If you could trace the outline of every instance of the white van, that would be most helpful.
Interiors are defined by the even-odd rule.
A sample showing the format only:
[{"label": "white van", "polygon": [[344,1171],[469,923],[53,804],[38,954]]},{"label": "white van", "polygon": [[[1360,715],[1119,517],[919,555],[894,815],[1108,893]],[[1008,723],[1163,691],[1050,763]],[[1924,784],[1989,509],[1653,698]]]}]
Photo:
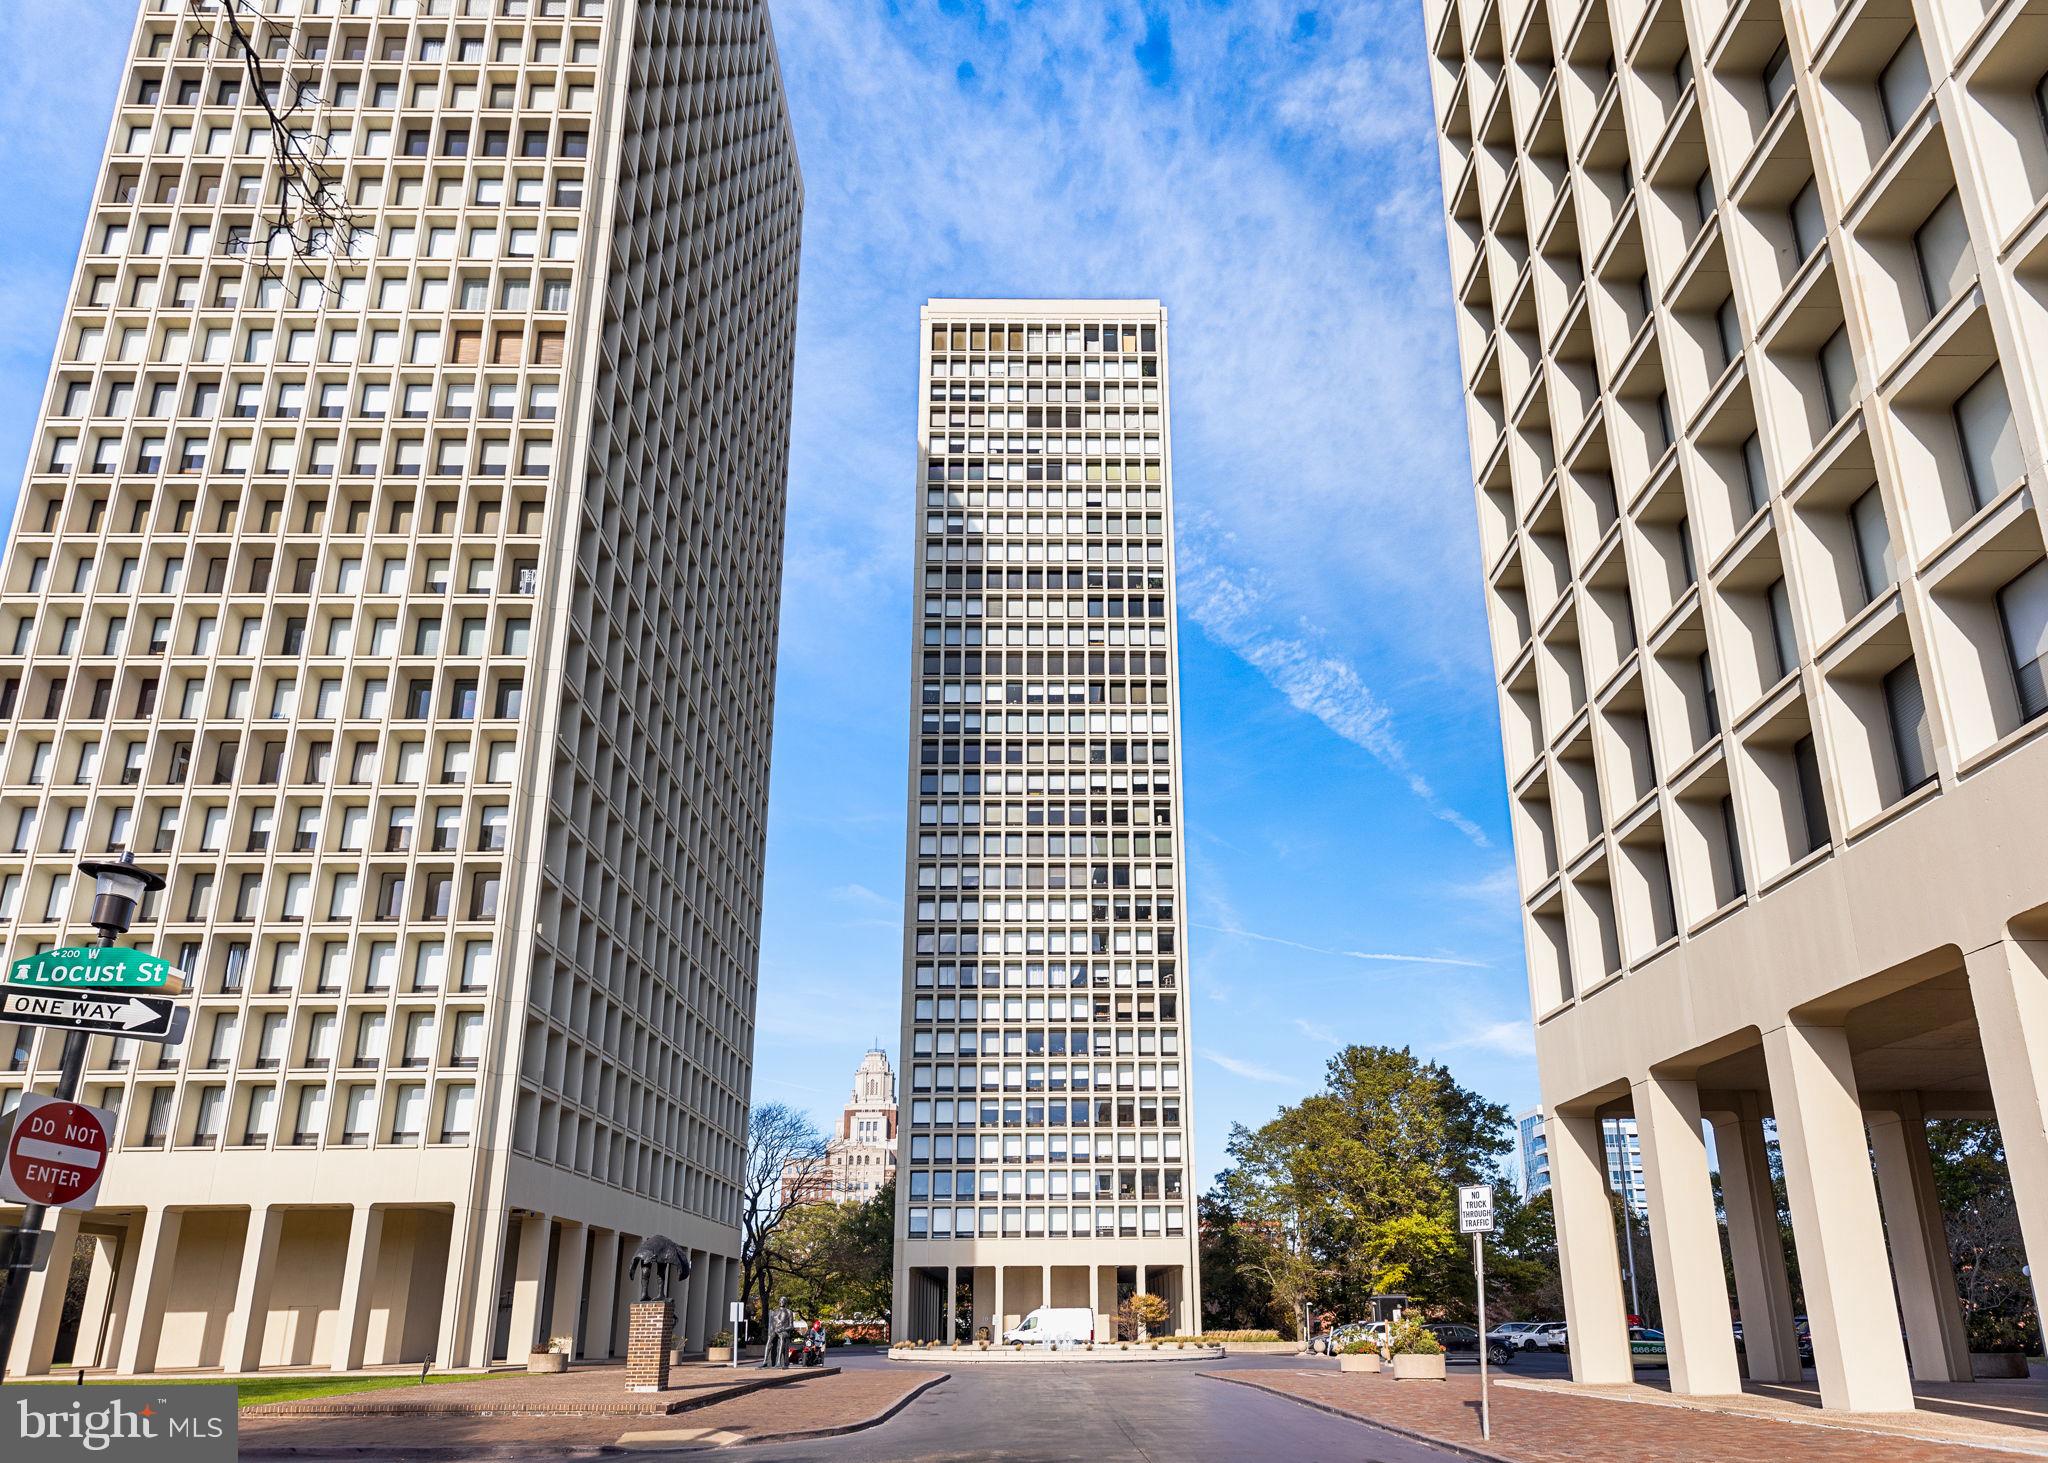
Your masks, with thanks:
[{"label": "white van", "polygon": [[1091,1342],[1094,1338],[1094,1314],[1090,1308],[1068,1308],[1038,1307],[1025,1316],[1017,1327],[1003,1334],[1004,1344],[1020,1342],[1055,1346]]}]

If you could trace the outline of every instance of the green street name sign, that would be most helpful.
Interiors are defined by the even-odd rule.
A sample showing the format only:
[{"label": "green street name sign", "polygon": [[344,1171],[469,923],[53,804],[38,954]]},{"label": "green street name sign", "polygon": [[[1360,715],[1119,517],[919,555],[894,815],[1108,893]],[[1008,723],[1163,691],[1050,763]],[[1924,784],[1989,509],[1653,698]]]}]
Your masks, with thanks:
[{"label": "green street name sign", "polygon": [[8,975],[9,984],[82,990],[113,989],[148,991],[164,995],[177,995],[184,987],[184,973],[169,961],[140,950],[124,947],[66,947],[31,955],[14,963]]}]

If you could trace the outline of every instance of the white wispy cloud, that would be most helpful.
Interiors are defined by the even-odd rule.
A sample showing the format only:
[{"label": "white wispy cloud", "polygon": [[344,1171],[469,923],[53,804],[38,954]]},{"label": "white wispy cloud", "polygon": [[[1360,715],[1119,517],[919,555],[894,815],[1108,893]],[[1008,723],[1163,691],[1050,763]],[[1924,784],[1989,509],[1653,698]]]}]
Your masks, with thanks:
[{"label": "white wispy cloud", "polygon": [[1473,1050],[1514,1057],[1532,1056],[1535,1049],[1532,1023],[1526,1015],[1505,1017],[1472,1016],[1468,1018],[1447,1036],[1435,1043],[1439,1051]]},{"label": "white wispy cloud", "polygon": [[1483,969],[1488,968],[1487,962],[1455,956],[1370,951],[1324,947],[1237,927],[1190,921],[1193,927],[1211,930],[1217,933],[1269,943],[1318,954],[1366,962],[1433,965]]},{"label": "white wispy cloud", "polygon": [[1344,1044],[1343,1040],[1337,1033],[1326,1026],[1297,1017],[1292,1019],[1292,1024],[1305,1036],[1312,1040],[1332,1046],[1340,1046]]},{"label": "white wispy cloud", "polygon": [[1301,1078],[1279,1072],[1256,1063],[1239,1059],[1211,1049],[1203,1048],[1200,1053],[1205,1059],[1236,1076],[1249,1080],[1276,1085],[1299,1085]]},{"label": "white wispy cloud", "polygon": [[829,892],[829,897],[837,901],[864,907],[895,909],[896,903],[857,881],[834,886]]}]

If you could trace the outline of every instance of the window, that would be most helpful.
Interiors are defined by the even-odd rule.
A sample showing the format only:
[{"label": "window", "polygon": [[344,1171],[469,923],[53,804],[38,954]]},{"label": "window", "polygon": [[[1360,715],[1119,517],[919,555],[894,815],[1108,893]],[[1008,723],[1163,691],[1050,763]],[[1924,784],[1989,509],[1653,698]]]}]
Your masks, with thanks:
[{"label": "window", "polygon": [[1854,404],[1856,387],[1855,364],[1845,325],[1837,328],[1822,345],[1817,356],[1828,420],[1831,425],[1841,420]]},{"label": "window", "polygon": [[1697,213],[1697,227],[1703,229],[1714,215],[1718,203],[1710,169],[1702,171],[1693,184],[1692,191]]},{"label": "window", "polygon": [[1883,678],[1882,687],[1902,796],[1929,782],[1935,775],[1933,750],[1923,691],[1915,664],[1909,658]]},{"label": "window", "polygon": [[1715,310],[1715,323],[1722,354],[1722,364],[1724,370],[1741,356],[1743,347],[1735,305],[1731,292]]},{"label": "window", "polygon": [[1936,314],[1959,293],[1975,272],[1967,224],[1956,192],[1952,189],[1934,208],[1914,234],[1912,239],[1924,300],[1929,316]]},{"label": "window", "polygon": [[1766,597],[1771,628],[1777,678],[1781,679],[1797,670],[1799,662],[1786,583],[1781,576],[1771,584]]},{"label": "window", "polygon": [[1973,505],[1980,508],[2022,473],[2024,466],[2001,369],[1993,365],[1954,404],[1954,419]]},{"label": "window", "polygon": [[1758,433],[1752,432],[1743,442],[1741,448],[1741,462],[1748,502],[1753,513],[1762,510],[1768,498],[1768,485]]},{"label": "window", "polygon": [[1803,264],[1825,240],[1825,223],[1815,180],[1810,177],[1793,199],[1788,209],[1788,216],[1793,235],[1797,262]]},{"label": "window", "polygon": [[1783,100],[1793,89],[1794,82],[1787,44],[1781,40],[1765,63],[1761,75],[1761,79],[1768,111],[1774,112]]},{"label": "window", "polygon": [[1881,108],[1888,138],[1897,137],[1931,90],[1929,73],[1916,34],[1909,34],[1894,53],[1878,76],[1878,86]]},{"label": "window", "polygon": [[2029,721],[2048,710],[2048,558],[2037,561],[1998,591],[1997,601],[2022,720]]},{"label": "window", "polygon": [[1865,605],[1889,589],[1894,581],[1890,560],[1891,542],[1887,521],[1878,488],[1873,485],[1850,506],[1849,516],[1856,551],[1859,579]]}]

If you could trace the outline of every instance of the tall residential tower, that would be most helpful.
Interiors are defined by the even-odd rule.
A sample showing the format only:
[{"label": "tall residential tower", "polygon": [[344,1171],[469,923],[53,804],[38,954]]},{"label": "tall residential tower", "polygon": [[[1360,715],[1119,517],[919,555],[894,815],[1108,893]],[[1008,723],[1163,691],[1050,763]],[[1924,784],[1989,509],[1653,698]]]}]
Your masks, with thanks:
[{"label": "tall residential tower", "polygon": [[2039,364],[2048,345],[2048,54],[2042,17],[2027,5],[1695,0],[1429,0],[1425,6],[1459,339],[1573,1367],[1581,1381],[1627,1381],[1632,1372],[1601,1128],[1633,1117],[1674,1393],[1740,1390],[1718,1219],[1725,1219],[1749,1379],[1797,1379],[1801,1349],[1772,1179],[1781,1162],[1819,1391],[1828,1408],[1911,1409],[1913,1380],[1969,1381],[1972,1363],[1929,1155],[1928,1119],[1996,1119],[2027,1250],[2048,1264],[2048,525],[2041,494],[2048,398]]},{"label": "tall residential tower", "polygon": [[[57,1264],[30,1293],[16,1364],[175,1367],[487,1362],[567,1333],[583,1357],[621,1346],[624,1260],[640,1236],[666,1232],[696,1257],[679,1327],[699,1346],[735,1287],[738,1185],[749,1092],[802,193],[765,4],[648,0],[458,0],[238,5],[270,96],[323,157],[356,238],[348,258],[310,267],[265,246],[280,173],[257,83],[216,11],[147,0],[137,23],[0,586],[0,957],[79,940],[89,892],[70,871],[79,856],[125,847],[170,878],[135,937],[188,970],[194,1021],[184,1049],[94,1040],[84,1096],[119,1109],[119,1142],[97,1211],[58,1219]],[[54,1081],[58,1042],[0,1025],[0,1102]],[[75,1251],[85,1301],[65,1301]]]},{"label": "tall residential tower", "polygon": [[1198,1328],[1188,1044],[1166,317],[1156,300],[932,300],[921,313],[904,972],[895,1329],[899,1339],[949,1339],[960,1314],[998,1331],[1040,1304],[1095,1308],[1103,1336],[1121,1299],[1140,1289],[1167,1299],[1178,1330]]}]

